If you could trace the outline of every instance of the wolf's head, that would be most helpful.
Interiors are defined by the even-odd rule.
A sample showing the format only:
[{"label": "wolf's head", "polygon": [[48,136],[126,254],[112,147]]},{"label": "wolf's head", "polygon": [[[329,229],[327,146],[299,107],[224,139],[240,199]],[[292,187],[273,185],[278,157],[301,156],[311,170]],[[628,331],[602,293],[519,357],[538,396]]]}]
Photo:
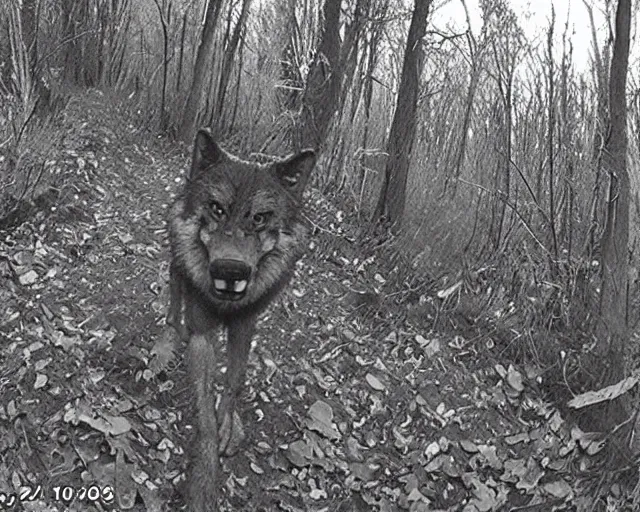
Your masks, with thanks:
[{"label": "wolf's head", "polygon": [[174,258],[188,279],[206,295],[211,303],[223,311],[232,311],[256,302],[274,290],[291,272],[305,241],[305,229],[298,216],[302,194],[315,163],[314,151],[307,150],[290,157],[267,164],[260,164],[242,160],[226,152],[216,144],[207,130],[200,130],[196,136],[191,167],[182,198],[174,206],[170,228]]}]

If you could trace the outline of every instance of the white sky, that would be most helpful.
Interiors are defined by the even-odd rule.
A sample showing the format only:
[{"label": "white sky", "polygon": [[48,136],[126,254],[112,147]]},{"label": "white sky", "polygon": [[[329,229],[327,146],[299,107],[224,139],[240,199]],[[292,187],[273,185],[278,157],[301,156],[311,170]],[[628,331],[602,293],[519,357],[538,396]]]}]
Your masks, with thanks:
[{"label": "white sky", "polygon": [[[591,24],[583,0],[508,0],[519,20],[520,24],[530,42],[536,41],[546,43],[546,34],[551,17],[551,6],[554,5],[556,22],[554,32],[556,36],[556,48],[560,49],[561,36],[568,18],[569,22],[569,33],[574,47],[574,64],[577,70],[581,71],[586,69],[592,54]],[[460,0],[450,0],[434,13],[433,22],[438,28],[444,28],[449,25],[460,30],[466,29],[465,14]],[[600,6],[604,3],[600,0],[587,0],[592,4],[594,17],[598,30],[599,46],[607,35],[607,27],[604,14]],[[478,5],[480,0],[466,0],[470,13],[473,33],[478,33],[481,26],[480,11]],[[632,36],[635,32],[632,27]]]}]

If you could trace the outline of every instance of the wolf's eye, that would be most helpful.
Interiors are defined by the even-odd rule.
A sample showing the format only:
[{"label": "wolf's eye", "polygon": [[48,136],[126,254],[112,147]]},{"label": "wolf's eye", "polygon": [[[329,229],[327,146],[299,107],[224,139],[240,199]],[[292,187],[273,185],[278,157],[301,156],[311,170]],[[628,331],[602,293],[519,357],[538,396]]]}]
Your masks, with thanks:
[{"label": "wolf's eye", "polygon": [[260,229],[264,227],[273,214],[273,212],[260,212],[253,215],[253,219],[254,225],[256,229]]},{"label": "wolf's eye", "polygon": [[210,204],[210,210],[214,218],[218,219],[222,217],[225,213],[224,209],[223,208],[220,203],[214,200],[212,200]]}]

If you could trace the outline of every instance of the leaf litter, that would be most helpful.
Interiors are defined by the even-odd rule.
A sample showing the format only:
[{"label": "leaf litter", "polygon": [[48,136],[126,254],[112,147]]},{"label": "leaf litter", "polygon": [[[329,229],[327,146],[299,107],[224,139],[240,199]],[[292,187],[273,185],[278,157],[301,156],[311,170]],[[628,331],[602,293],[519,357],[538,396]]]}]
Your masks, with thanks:
[{"label": "leaf litter", "polygon": [[[607,438],[572,427],[558,408],[544,400],[537,389],[537,369],[500,365],[493,343],[466,339],[463,333],[433,332],[415,322],[393,298],[398,286],[395,274],[379,266],[381,260],[364,254],[341,233],[350,233],[349,219],[313,189],[308,199],[314,223],[324,229],[310,245],[309,254],[298,265],[292,287],[261,321],[240,410],[250,431],[239,456],[225,460],[225,510],[238,510],[236,506],[291,511],[398,511],[589,510],[588,485],[580,475],[594,471]],[[0,246],[0,332],[0,490],[15,492],[26,485],[108,486],[115,490],[114,506],[122,510],[161,510],[182,505],[179,493],[193,427],[189,423],[189,390],[181,354],[184,348],[165,325],[167,255],[163,220],[187,158],[172,148],[145,144],[131,131],[119,130],[122,121],[106,109],[104,98],[96,90],[70,103],[68,146],[50,158],[72,175],[79,195],[3,234]],[[612,399],[635,388],[638,379],[632,377],[608,388],[579,394],[567,405],[577,409]],[[424,299],[425,305],[457,296],[461,285],[457,282]],[[37,510],[58,510],[50,496],[40,499]],[[104,119],[102,130],[89,120]],[[74,505],[76,510],[89,509],[86,503]]]}]

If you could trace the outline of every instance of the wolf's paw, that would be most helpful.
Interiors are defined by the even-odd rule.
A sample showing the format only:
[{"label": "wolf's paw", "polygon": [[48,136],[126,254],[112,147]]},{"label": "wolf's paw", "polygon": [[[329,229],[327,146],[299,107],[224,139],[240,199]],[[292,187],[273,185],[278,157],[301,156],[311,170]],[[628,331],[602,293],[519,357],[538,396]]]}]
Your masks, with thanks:
[{"label": "wolf's paw", "polygon": [[222,420],[219,431],[219,452],[226,456],[232,456],[237,453],[240,445],[246,436],[245,435],[242,422],[237,412],[234,409],[231,415],[228,411],[223,413]]}]

